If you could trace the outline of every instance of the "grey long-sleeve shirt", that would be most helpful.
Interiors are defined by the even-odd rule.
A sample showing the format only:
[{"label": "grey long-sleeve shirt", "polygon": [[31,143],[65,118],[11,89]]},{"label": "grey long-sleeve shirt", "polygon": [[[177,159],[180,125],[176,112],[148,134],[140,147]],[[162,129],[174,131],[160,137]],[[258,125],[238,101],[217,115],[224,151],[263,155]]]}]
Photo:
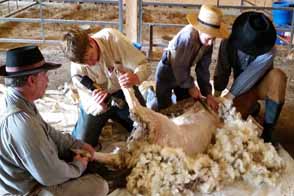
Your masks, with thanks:
[{"label": "grey long-sleeve shirt", "polygon": [[252,88],[269,70],[273,68],[273,62],[275,54],[275,48],[264,54],[255,57],[248,55],[241,51],[234,48],[228,44],[228,40],[223,40],[220,46],[218,60],[214,76],[214,86],[216,91],[220,91],[224,90],[227,86],[231,72],[233,69],[234,80],[232,85],[230,91],[234,96],[238,96],[246,92]]},{"label": "grey long-sleeve shirt", "polygon": [[12,88],[8,88],[5,97],[5,106],[6,110],[15,106],[21,110],[8,116],[7,118],[1,119],[0,126],[0,186],[8,192],[14,194],[23,194],[30,191],[36,184],[41,184],[45,186],[57,185],[69,180],[69,179],[79,177],[86,168],[78,161],[75,161],[68,163],[61,159],[68,153],[70,148],[80,148],[83,143],[74,139],[69,135],[65,135],[57,131],[43,120],[36,108],[35,105],[27,101],[19,92]]},{"label": "grey long-sleeve shirt", "polygon": [[212,46],[205,46],[201,44],[199,37],[199,32],[191,25],[187,25],[171,40],[167,49],[170,50],[173,55],[171,62],[172,67],[174,75],[176,79],[176,83],[182,88],[191,88],[194,84],[194,80],[191,74],[191,67],[196,63],[196,74],[197,80],[201,93],[205,96],[211,93],[212,88],[210,82],[209,84],[210,76],[209,67],[211,62],[211,58],[213,50]]}]

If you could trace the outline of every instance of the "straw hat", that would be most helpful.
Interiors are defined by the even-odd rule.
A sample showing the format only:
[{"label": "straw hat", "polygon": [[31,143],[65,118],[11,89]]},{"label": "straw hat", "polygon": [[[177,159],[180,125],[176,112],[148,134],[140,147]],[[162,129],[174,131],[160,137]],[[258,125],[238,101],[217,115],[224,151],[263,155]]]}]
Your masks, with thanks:
[{"label": "straw hat", "polygon": [[196,29],[202,32],[210,35],[214,37],[225,38],[229,35],[229,33],[225,24],[222,19],[223,15],[221,10],[216,7],[212,5],[202,5],[199,12],[198,17],[195,13],[191,14],[188,14],[186,17],[189,23]]}]

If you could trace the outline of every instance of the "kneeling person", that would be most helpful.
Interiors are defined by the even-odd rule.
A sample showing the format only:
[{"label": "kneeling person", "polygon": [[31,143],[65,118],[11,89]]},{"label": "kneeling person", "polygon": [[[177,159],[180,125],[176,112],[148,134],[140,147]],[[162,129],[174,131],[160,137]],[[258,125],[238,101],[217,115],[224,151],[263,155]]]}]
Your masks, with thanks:
[{"label": "kneeling person", "polygon": [[214,86],[218,95],[226,88],[232,69],[234,80],[229,93],[225,97],[231,100],[241,114],[246,119],[256,105],[258,100],[265,100],[265,113],[263,125],[264,129],[262,136],[266,142],[272,141],[272,131],[279,117],[285,98],[286,84],[287,78],[284,72],[279,69],[273,67],[275,51],[276,30],[269,18],[262,13],[250,11],[252,12],[246,12],[237,17],[232,27],[232,32],[229,38],[222,41],[220,45],[218,60],[214,77]]},{"label": "kneeling person", "polygon": [[[106,104],[109,97],[113,97],[118,100],[125,100],[121,87],[133,87],[141,104],[145,106],[145,102],[137,87],[142,82],[148,78],[151,72],[150,65],[147,61],[146,57],[136,48],[130,42],[124,35],[115,29],[106,28],[90,36],[84,31],[73,29],[64,35],[64,50],[65,56],[71,60],[71,72],[73,83],[77,87],[80,98],[80,110],[79,117],[73,132],[73,136],[96,146],[102,129],[109,118],[120,123],[130,132],[133,127],[133,122],[129,117],[129,109],[127,104],[119,106]],[[92,92],[85,88],[80,82],[78,77],[88,76],[96,85],[102,87],[96,89]]]},{"label": "kneeling person", "polygon": [[[227,37],[228,33],[227,29],[222,19],[222,13],[220,9],[210,5],[202,5],[198,15],[194,14],[187,15],[188,22],[191,24],[185,26],[169,43],[162,56],[162,58],[157,67],[156,74],[156,98],[148,100],[147,105],[153,109],[158,110],[164,109],[172,104],[172,91],[175,93],[177,102],[189,97],[192,97],[197,100],[203,95],[207,97],[207,103],[213,110],[217,111],[218,107],[218,103],[212,95],[212,88],[210,82],[210,74],[209,67],[211,63],[211,59],[213,50],[213,44],[216,37],[222,38]],[[199,88],[194,84],[194,79],[191,75],[191,67],[196,65],[195,69],[197,81]]]}]

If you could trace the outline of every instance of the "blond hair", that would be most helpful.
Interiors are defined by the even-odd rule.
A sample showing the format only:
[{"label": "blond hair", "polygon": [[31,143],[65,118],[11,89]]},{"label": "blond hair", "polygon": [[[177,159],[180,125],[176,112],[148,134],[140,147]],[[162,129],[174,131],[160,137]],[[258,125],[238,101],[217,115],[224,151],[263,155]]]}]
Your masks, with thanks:
[{"label": "blond hair", "polygon": [[74,62],[83,64],[84,62],[84,58],[88,48],[89,46],[90,48],[89,37],[87,33],[87,32],[77,29],[72,29],[65,33],[63,37],[62,49],[66,57],[67,58],[72,61]]}]

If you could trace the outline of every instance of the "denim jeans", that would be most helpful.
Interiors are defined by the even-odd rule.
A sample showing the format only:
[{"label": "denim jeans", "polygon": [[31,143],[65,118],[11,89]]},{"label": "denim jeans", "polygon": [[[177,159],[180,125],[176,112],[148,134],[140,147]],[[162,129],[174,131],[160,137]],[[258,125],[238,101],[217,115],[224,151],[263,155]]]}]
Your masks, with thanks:
[{"label": "denim jeans", "polygon": [[[99,115],[94,116],[85,112],[81,105],[80,106],[79,117],[74,129],[72,133],[73,137],[81,140],[90,144],[95,147],[97,146],[99,137],[101,133],[103,127],[109,119],[111,119],[119,123],[124,127],[130,132],[132,131],[133,127],[133,121],[129,117],[129,108],[126,103],[123,108],[119,108],[115,106],[111,106],[107,111]],[[145,102],[142,96],[137,87],[134,86],[135,94],[141,104],[145,106]],[[120,90],[111,95],[124,100],[125,100],[123,92]]]}]

